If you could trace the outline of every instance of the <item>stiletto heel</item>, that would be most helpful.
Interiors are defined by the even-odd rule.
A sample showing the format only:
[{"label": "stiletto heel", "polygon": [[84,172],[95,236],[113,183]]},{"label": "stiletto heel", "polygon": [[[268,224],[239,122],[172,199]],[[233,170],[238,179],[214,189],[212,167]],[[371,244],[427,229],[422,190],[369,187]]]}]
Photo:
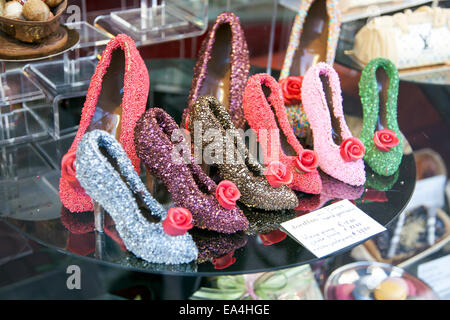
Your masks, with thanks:
[{"label": "stiletto heel", "polygon": [[77,158],[75,163],[78,180],[88,195],[106,210],[114,221],[116,229],[123,241],[126,248],[137,256],[152,263],[176,264],[189,262],[197,258],[198,251],[191,237],[186,231],[193,226],[189,222],[190,213],[185,208],[170,208],[168,214],[164,209],[150,194],[146,189],[135,170],[134,166],[121,146],[111,135],[104,131],[96,130],[85,134],[79,144],[77,151]]},{"label": "stiletto heel", "polygon": [[95,231],[103,233],[104,231],[104,222],[105,220],[104,211],[100,204],[97,202],[93,200],[94,216],[94,225]]},{"label": "stiletto heel", "polygon": [[146,177],[146,186],[148,190],[153,197],[155,197],[156,191],[156,182],[157,184],[156,177],[146,168],[148,167],[145,167]]}]

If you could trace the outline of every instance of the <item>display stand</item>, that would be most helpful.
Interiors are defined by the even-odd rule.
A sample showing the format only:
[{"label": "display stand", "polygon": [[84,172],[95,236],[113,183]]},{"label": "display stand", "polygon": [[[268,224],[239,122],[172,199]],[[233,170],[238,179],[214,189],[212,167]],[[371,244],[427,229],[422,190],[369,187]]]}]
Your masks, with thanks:
[{"label": "display stand", "polygon": [[[74,138],[74,133],[63,137],[57,141],[51,140],[35,143],[31,149],[39,154],[41,158],[30,161],[29,157],[37,157],[34,151],[28,155],[16,149],[4,156],[14,162],[21,188],[12,190],[13,179],[0,183],[0,211],[5,221],[30,238],[46,246],[89,261],[127,270],[159,275],[199,277],[212,275],[239,274],[268,271],[292,267],[313,262],[317,259],[312,253],[288,236],[283,240],[272,245],[264,245],[260,234],[278,230],[280,223],[296,216],[293,211],[257,213],[248,209],[243,209],[250,219],[252,228],[247,233],[241,232],[229,235],[193,229],[192,234],[200,250],[199,261],[180,265],[151,264],[137,258],[132,254],[124,250],[114,229],[110,223],[102,224],[104,232],[96,232],[94,213],[71,214],[63,207],[59,199],[58,188],[60,173],[59,165],[63,154],[68,150]],[[184,100],[189,90],[191,78],[190,73],[195,62],[190,59],[163,59],[149,61],[153,89],[152,94],[158,96],[158,101],[173,101],[164,105],[166,110],[173,116],[182,112],[183,104],[179,102]],[[357,206],[381,224],[385,226],[398,216],[407,204],[415,186],[415,163],[410,146],[406,143],[403,159],[398,174],[386,194],[388,202],[375,203],[356,200]],[[216,269],[210,260],[215,256],[206,248],[226,248],[236,259],[235,263],[224,269]],[[364,199],[364,187],[356,189],[343,183],[336,181],[342,190],[348,190],[350,197],[358,191],[360,199]],[[156,197],[166,208],[172,205],[162,188]],[[372,185],[378,179],[376,175],[369,173]],[[17,205],[28,201],[27,210]],[[351,249],[349,247],[334,253],[338,255]],[[168,71],[167,66],[173,66],[169,70],[172,76],[163,77]],[[301,201],[313,201],[306,198],[302,196]],[[85,254],[80,254],[82,245]],[[252,221],[265,221],[261,224]],[[33,198],[29,195],[33,190]],[[104,221],[112,221],[106,217]],[[257,214],[258,219],[252,219]],[[80,233],[80,226],[84,231]],[[102,228],[97,225],[97,230]],[[251,73],[258,71],[253,69]]]},{"label": "display stand", "polygon": [[183,39],[200,35],[206,31],[208,23],[208,1],[204,0],[191,0],[161,1],[159,5],[157,1],[141,0],[139,8],[130,9],[112,12],[108,15],[102,15],[97,17],[94,22],[95,26],[111,34],[125,33],[134,39],[137,46],[142,46],[151,44]]},{"label": "display stand", "polygon": [[[112,36],[104,32],[95,28],[86,22],[80,22],[65,24],[68,28],[76,31],[79,35],[79,42],[73,49],[64,53],[62,60],[52,61],[47,61],[30,64],[29,68],[34,73],[49,87],[54,91],[58,93],[64,92],[76,88],[80,88],[87,85],[95,70],[96,64],[98,60],[97,56],[99,53],[99,47],[105,46]],[[85,57],[80,57],[80,51],[87,48],[93,48],[92,54]]]}]

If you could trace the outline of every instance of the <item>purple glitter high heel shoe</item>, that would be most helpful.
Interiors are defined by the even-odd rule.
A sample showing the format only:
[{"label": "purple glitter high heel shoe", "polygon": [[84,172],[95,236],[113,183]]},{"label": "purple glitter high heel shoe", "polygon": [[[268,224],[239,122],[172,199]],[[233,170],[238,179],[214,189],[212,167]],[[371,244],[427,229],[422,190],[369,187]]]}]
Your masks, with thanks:
[{"label": "purple glitter high heel shoe", "polygon": [[151,108],[142,115],[135,128],[135,144],[137,155],[144,163],[149,173],[155,176],[162,181],[171,195],[174,203],[187,209],[192,213],[194,226],[203,229],[207,229],[223,233],[234,233],[248,228],[248,221],[242,211],[237,206],[226,206],[230,209],[225,208],[216,193],[219,187],[214,181],[205,174],[200,166],[195,163],[190,151],[190,147],[182,134],[177,135],[180,129],[172,117],[163,110],[158,108]]},{"label": "purple glitter high heel shoe", "polygon": [[231,12],[224,12],[218,16],[212,28],[206,38],[204,39],[194,71],[194,75],[188,100],[188,106],[183,113],[181,126],[187,128],[188,119],[187,118],[191,107],[198,97],[206,95],[216,97],[230,114],[235,127],[239,129],[244,127],[245,123],[242,107],[242,101],[243,93],[250,69],[249,54],[244,34],[240,24],[239,18]]}]

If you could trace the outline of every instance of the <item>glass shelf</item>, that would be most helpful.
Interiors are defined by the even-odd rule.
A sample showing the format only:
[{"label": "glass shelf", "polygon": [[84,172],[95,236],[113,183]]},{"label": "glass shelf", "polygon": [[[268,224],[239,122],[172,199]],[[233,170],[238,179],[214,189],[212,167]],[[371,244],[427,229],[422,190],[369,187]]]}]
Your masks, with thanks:
[{"label": "glass shelf", "polygon": [[[318,259],[305,248],[288,236],[275,244],[265,245],[264,238],[279,237],[279,224],[306,212],[291,211],[263,212],[241,207],[250,221],[250,227],[248,233],[240,232],[230,235],[216,233],[195,228],[190,231],[200,251],[199,260],[188,264],[174,265],[151,264],[137,258],[132,254],[124,250],[120,238],[108,218],[104,234],[94,232],[94,217],[92,212],[71,214],[61,205],[57,191],[60,172],[59,168],[53,168],[45,158],[50,157],[53,163],[59,163],[59,159],[69,147],[74,137],[70,136],[64,141],[47,141],[40,149],[27,144],[24,150],[10,149],[6,153],[9,162],[18,172],[19,178],[0,181],[0,214],[8,224],[32,239],[46,246],[99,263],[136,271],[160,274],[200,276],[248,273],[276,270],[313,262]],[[365,187],[352,187],[322,174],[322,178],[327,181],[330,187],[325,186],[322,194],[317,196],[298,195],[303,203],[310,203],[311,207],[328,205],[334,198],[329,192],[339,190],[338,199],[348,196],[361,209],[377,221],[386,226],[401,212],[409,200],[415,186],[415,164],[413,154],[405,154],[397,177],[392,181],[368,172],[371,177]],[[210,259],[232,252],[237,261],[225,269],[215,269]],[[365,193],[375,185],[382,188],[388,200],[383,202],[365,201]],[[169,196],[160,189],[155,196],[166,207],[172,206]],[[336,255],[351,250],[352,245],[332,255]],[[45,150],[46,156],[39,156],[35,150]],[[222,248],[217,253],[210,248]]]},{"label": "glass shelf", "polygon": [[82,89],[88,86],[91,78],[95,71],[98,60],[96,56],[83,57],[75,59],[71,59],[65,56],[62,60],[47,62],[43,62],[30,65],[30,70],[35,74],[48,86],[58,92],[64,92],[71,89]]},{"label": "glass shelf", "polygon": [[[99,48],[105,46],[112,36],[94,27],[86,22],[81,22],[65,24],[68,28],[76,30],[80,36],[79,43],[71,50],[63,54],[62,59],[39,62],[30,64],[29,69],[35,74],[50,88],[57,92],[64,92],[73,88],[79,89],[87,86],[95,70],[97,62],[97,53],[99,53]],[[85,57],[80,57],[79,49],[93,48],[95,53]]]},{"label": "glass shelf", "polygon": [[[373,17],[401,10],[412,7],[429,4],[434,1],[430,0],[394,0],[381,3],[369,5],[366,5],[359,7],[350,8],[342,11],[342,23]],[[280,0],[280,4],[296,12],[299,8],[300,2],[299,0]]]},{"label": "glass shelf", "polygon": [[206,30],[208,25],[207,20],[208,5],[206,0],[190,0],[164,1],[158,5],[154,4],[150,5],[145,0],[141,2],[141,7],[127,10],[113,12],[108,15],[97,16],[94,22],[96,27],[114,35],[121,33],[127,34],[135,41],[137,46],[141,46],[193,37],[203,34]]}]

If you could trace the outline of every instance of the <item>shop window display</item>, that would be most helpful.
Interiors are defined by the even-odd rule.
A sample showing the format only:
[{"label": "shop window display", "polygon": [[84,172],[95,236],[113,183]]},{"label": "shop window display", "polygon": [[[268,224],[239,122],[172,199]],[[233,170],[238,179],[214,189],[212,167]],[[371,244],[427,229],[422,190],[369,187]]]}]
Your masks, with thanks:
[{"label": "shop window display", "polygon": [[[69,264],[90,270],[94,285],[80,296],[66,292],[68,298],[234,300],[287,299],[384,300],[449,299],[445,285],[438,286],[421,265],[449,255],[449,233],[447,167],[450,158],[448,102],[448,1],[372,1],[360,2],[330,0],[252,1],[78,1],[0,1],[1,78],[0,121],[0,232],[5,239],[0,246],[0,263],[4,268],[0,283],[0,297],[52,299],[56,296],[35,297],[19,285],[24,278],[40,287],[36,277],[50,277],[46,270],[61,270]],[[280,224],[301,217],[312,216],[345,199],[387,230],[318,258]],[[21,274],[19,265],[33,265],[31,272]],[[418,37],[418,30],[429,30],[429,38]],[[378,35],[395,34],[395,42]],[[441,283],[450,282],[443,273]]]}]

